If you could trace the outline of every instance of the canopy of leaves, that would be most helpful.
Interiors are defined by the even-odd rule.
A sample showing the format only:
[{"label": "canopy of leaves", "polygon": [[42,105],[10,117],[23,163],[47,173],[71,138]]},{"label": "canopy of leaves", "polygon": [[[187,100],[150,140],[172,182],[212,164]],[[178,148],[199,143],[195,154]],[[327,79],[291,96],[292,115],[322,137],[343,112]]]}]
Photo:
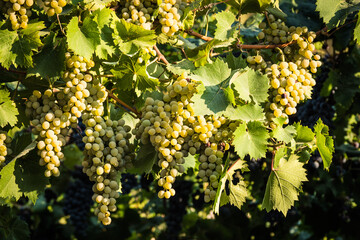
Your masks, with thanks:
[{"label": "canopy of leaves", "polygon": [[15,125],[17,121],[17,117],[15,117],[19,114],[15,104],[10,98],[10,93],[8,90],[4,89],[0,89],[0,127],[5,127],[8,123],[11,127]]}]

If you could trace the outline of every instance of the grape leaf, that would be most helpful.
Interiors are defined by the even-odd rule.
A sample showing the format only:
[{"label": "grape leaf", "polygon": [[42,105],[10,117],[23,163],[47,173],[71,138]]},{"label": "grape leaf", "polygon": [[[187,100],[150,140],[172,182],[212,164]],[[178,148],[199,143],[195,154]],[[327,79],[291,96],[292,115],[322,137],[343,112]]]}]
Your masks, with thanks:
[{"label": "grape leaf", "polygon": [[240,209],[245,202],[248,195],[247,186],[243,178],[240,174],[236,174],[236,170],[240,170],[242,174],[247,168],[245,161],[241,160],[237,160],[227,171],[223,173],[220,179],[219,185],[213,206],[214,213],[219,215],[219,208],[224,205],[228,203],[235,206]]},{"label": "grape leaf", "polygon": [[247,63],[245,59],[243,59],[241,55],[238,57],[236,57],[232,54],[228,54],[226,58],[226,62],[231,69],[234,70],[242,69],[246,67],[247,65]]},{"label": "grape leaf", "polygon": [[303,167],[303,163],[299,162],[297,155],[291,155],[287,161],[285,158],[280,158],[278,161],[274,162],[274,166],[268,179],[266,187],[265,194],[262,204],[262,208],[269,212],[274,209],[280,211],[286,216],[288,211],[294,203],[294,201],[298,200],[298,195],[301,189],[302,182],[307,181],[306,175],[306,171]]},{"label": "grape leaf", "polygon": [[295,138],[296,142],[310,142],[314,140],[315,136],[312,130],[306,126],[303,126],[299,123],[294,124],[294,126],[296,129],[296,136]]},{"label": "grape leaf", "polygon": [[185,175],[190,168],[195,168],[196,164],[196,160],[195,156],[194,156],[190,154],[188,156],[184,158],[185,162],[185,163],[181,165],[184,167],[185,170],[184,173]]},{"label": "grape leaf", "polygon": [[[30,67],[33,65],[33,61],[32,57],[33,55],[33,51],[37,51],[40,46],[42,46],[42,43],[40,39],[39,30],[45,28],[44,22],[37,22],[35,23],[30,23],[27,28],[19,31],[9,31],[6,29],[0,30],[0,62],[4,68],[8,69],[12,63],[15,67],[19,66],[24,67]],[[0,22],[0,26],[2,25]]]},{"label": "grape leaf", "polygon": [[210,64],[206,64],[206,65],[199,68],[194,71],[190,78],[201,83],[197,88],[198,92],[191,98],[194,103],[194,111],[196,115],[215,114],[226,110],[230,102],[226,93],[226,89],[228,88],[228,77],[230,76],[231,72],[226,63],[219,59],[216,59],[216,61]]},{"label": "grape leaf", "polygon": [[153,165],[157,163],[158,158],[158,154],[154,147],[150,143],[148,144],[140,144],[140,147],[138,152],[137,153],[136,158],[134,162],[134,167],[129,171],[136,173],[142,174],[143,173],[150,173],[153,167]]},{"label": "grape leaf", "polygon": [[324,22],[325,23],[329,23],[330,20],[334,17],[336,12],[340,9],[341,4],[345,2],[344,0],[317,0],[316,5],[317,5],[316,10],[317,11],[319,12],[321,18],[323,18]]},{"label": "grape leaf", "polygon": [[154,30],[146,30],[140,26],[127,22],[123,19],[119,20],[121,21],[116,21],[115,34],[114,38],[117,45],[118,43],[119,48],[123,53],[128,55],[132,55],[142,48],[151,47],[155,46],[156,40],[156,36]]},{"label": "grape leaf", "polygon": [[218,115],[223,115],[231,120],[241,120],[246,122],[253,121],[261,121],[265,119],[265,115],[261,106],[252,104],[247,104],[243,105],[234,107],[230,105],[226,108],[226,110],[219,112]]},{"label": "grape leaf", "polygon": [[334,151],[334,143],[333,139],[329,134],[329,130],[328,126],[324,125],[321,119],[319,119],[314,127],[314,130],[316,138],[316,145],[320,154],[320,155],[323,160],[323,164],[325,169],[328,170],[330,166],[332,159]]},{"label": "grape leaf", "polygon": [[216,14],[216,20],[217,20],[215,33],[214,34],[214,38],[223,41],[233,37],[234,34],[236,29],[234,28],[232,28],[232,24],[235,22],[236,18],[234,14],[232,12],[228,11],[223,11],[221,12]]},{"label": "grape leaf", "polygon": [[82,56],[88,59],[90,59],[95,51],[98,44],[100,44],[100,33],[98,28],[98,24],[88,16],[85,18],[81,27],[79,27],[78,22],[78,16],[74,16],[70,21],[67,27],[68,28],[67,33],[67,40],[69,48],[73,50],[75,54]]},{"label": "grape leaf", "polygon": [[97,22],[100,33],[100,43],[96,48],[95,52],[97,56],[101,59],[107,59],[108,55],[112,56],[115,52],[114,42],[112,36],[114,33],[113,29],[109,26],[112,19],[112,13],[113,11],[107,8],[102,8],[104,9],[99,9],[94,12],[94,21]]},{"label": "grape leaf", "polygon": [[14,126],[17,122],[17,117],[16,117],[19,113],[14,102],[10,99],[10,93],[8,90],[4,89],[0,89],[0,127],[5,127],[8,123],[10,126]]},{"label": "grape leaf", "polygon": [[56,34],[51,34],[44,39],[44,44],[45,44],[40,53],[33,56],[34,62],[34,66],[28,70],[28,76],[33,76],[31,75],[39,76],[46,79],[47,77],[52,78],[60,75],[61,71],[65,69],[65,53],[66,49],[64,41],[56,42]]},{"label": "grape leaf", "polygon": [[[39,165],[37,161],[33,161],[39,158],[38,157],[36,151],[32,151],[36,146],[36,142],[33,142],[27,146],[1,170],[0,175],[0,197],[7,199],[15,198],[17,201],[23,194],[26,196],[32,201],[35,202],[37,198],[38,193],[42,191],[48,183],[48,179],[44,175],[44,168]],[[28,155],[29,153],[29,157],[23,158],[24,156]]]},{"label": "grape leaf", "polygon": [[63,164],[69,169],[73,169],[76,164],[81,165],[82,162],[84,158],[84,155],[82,151],[78,148],[76,144],[70,144],[63,147],[64,159]]},{"label": "grape leaf", "polygon": [[222,41],[215,39],[212,40],[201,45],[193,49],[185,49],[187,55],[189,60],[193,61],[196,68],[197,67],[203,66],[207,63],[210,62],[209,54],[210,54],[211,49],[215,48],[226,47],[232,44],[232,38],[227,41]]},{"label": "grape leaf", "polygon": [[244,158],[248,153],[250,156],[250,158],[258,159],[265,156],[267,148],[267,139],[269,138],[269,134],[265,126],[261,122],[257,121],[252,121],[254,122],[243,123],[239,125],[239,127],[235,130],[233,143],[235,150],[238,154],[240,158]]},{"label": "grape leaf", "polygon": [[133,88],[133,85],[141,91],[148,89],[154,89],[159,83],[159,79],[152,77],[147,73],[145,64],[141,64],[137,63],[134,59],[125,55],[122,55],[119,61],[120,65],[116,66],[110,70],[116,77],[116,85],[117,87],[125,90],[129,90]]},{"label": "grape leaf", "polygon": [[12,51],[11,49],[13,44],[16,40],[18,36],[16,32],[5,29],[6,30],[0,30],[0,62],[4,68],[9,69],[10,65],[14,63],[15,63],[16,56]]},{"label": "grape leaf", "polygon": [[238,71],[232,76],[230,80],[230,84],[233,88],[239,95],[240,98],[244,100],[249,102],[253,100],[256,103],[260,103],[266,101],[268,97],[269,81],[267,77],[247,67],[246,69]]},{"label": "grape leaf", "polygon": [[272,136],[278,140],[278,141],[282,141],[286,143],[289,143],[293,138],[296,133],[296,129],[295,127],[290,125],[283,128],[283,125],[285,121],[285,118],[278,118],[274,119],[274,123],[278,126],[272,131]]},{"label": "grape leaf", "polygon": [[0,229],[0,237],[4,237],[1,239],[12,240],[17,240],[30,239],[30,232],[27,224],[25,221],[21,220],[19,216],[17,216],[11,212],[9,208],[2,208],[1,215],[2,216],[7,216],[5,217],[0,218],[0,225],[2,226]]},{"label": "grape leaf", "polygon": [[222,60],[218,58],[217,58],[215,62],[211,63],[209,63],[199,68],[194,71],[190,78],[194,80],[199,81],[205,86],[213,86],[223,82],[225,80],[229,77],[231,73],[231,69],[229,69],[228,65]]},{"label": "grape leaf", "polygon": [[194,94],[194,95],[191,99],[194,103],[193,108],[195,115],[206,115],[217,114],[221,113],[227,109],[230,103],[228,100],[224,90],[227,86],[227,82],[225,81],[217,85],[211,86],[207,86],[201,85],[197,87],[198,93]]},{"label": "grape leaf", "polygon": [[169,64],[166,66],[167,70],[177,75],[181,75],[184,71],[185,72],[189,74],[192,70],[195,70],[195,68],[194,64],[190,61],[186,59],[185,59],[181,61],[176,63],[177,64]]},{"label": "grape leaf", "polygon": [[357,44],[360,44],[360,13],[358,13],[358,17],[357,21],[356,26],[354,29],[354,40],[356,40]]}]

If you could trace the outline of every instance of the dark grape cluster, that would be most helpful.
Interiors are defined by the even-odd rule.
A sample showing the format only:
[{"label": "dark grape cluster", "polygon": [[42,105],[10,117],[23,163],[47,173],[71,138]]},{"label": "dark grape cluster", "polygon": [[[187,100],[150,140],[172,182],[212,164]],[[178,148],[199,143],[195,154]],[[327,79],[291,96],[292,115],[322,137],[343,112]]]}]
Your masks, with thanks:
[{"label": "dark grape cluster", "polygon": [[174,189],[176,190],[177,194],[169,200],[169,207],[165,219],[167,226],[166,235],[166,239],[170,240],[174,240],[178,239],[179,232],[181,231],[181,225],[183,217],[186,213],[186,209],[192,190],[193,183],[189,181],[179,181],[174,184]]},{"label": "dark grape cluster", "polygon": [[80,150],[83,151],[85,147],[85,144],[82,139],[86,136],[85,131],[86,127],[83,123],[81,118],[78,119],[78,124],[77,128],[73,128],[73,130],[70,136],[70,138],[68,144],[75,143]]},{"label": "dark grape cluster", "polygon": [[73,174],[74,181],[69,183],[65,195],[64,205],[63,209],[65,214],[70,215],[70,219],[71,223],[75,228],[75,235],[79,238],[86,237],[86,230],[88,226],[88,219],[90,208],[93,203],[92,198],[93,193],[92,190],[92,184],[85,174],[80,171],[75,170]]}]

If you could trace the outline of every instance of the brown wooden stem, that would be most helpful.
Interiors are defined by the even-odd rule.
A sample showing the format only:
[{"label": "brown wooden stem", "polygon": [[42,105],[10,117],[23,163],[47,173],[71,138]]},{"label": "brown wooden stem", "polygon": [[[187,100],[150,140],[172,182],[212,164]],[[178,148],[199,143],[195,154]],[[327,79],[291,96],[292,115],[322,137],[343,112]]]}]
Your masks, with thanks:
[{"label": "brown wooden stem", "polygon": [[162,61],[164,64],[168,65],[169,63],[165,57],[160,51],[156,45],[153,46],[153,47],[157,54],[158,58],[158,60]]},{"label": "brown wooden stem", "polygon": [[119,104],[127,109],[128,109],[135,114],[139,118],[141,117],[141,113],[140,113],[135,109],[128,105],[120,99],[114,95],[111,91],[107,90],[108,94],[109,97],[113,99]]}]

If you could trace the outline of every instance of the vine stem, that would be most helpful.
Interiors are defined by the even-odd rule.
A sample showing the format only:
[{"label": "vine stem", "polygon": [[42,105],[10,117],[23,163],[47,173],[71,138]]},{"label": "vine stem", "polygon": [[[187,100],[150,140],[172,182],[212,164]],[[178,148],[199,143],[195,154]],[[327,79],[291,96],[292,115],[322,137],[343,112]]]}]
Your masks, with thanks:
[{"label": "vine stem", "polygon": [[119,104],[125,108],[129,110],[135,114],[139,119],[141,116],[141,114],[135,109],[128,105],[120,99],[114,95],[111,91],[107,90],[108,94],[109,97],[113,99]]},{"label": "vine stem", "polygon": [[164,64],[168,65],[169,63],[165,57],[160,51],[156,45],[153,46],[153,47],[157,54],[158,58],[158,60],[161,60]]},{"label": "vine stem", "polygon": [[[295,43],[296,41],[286,43],[273,45],[254,45],[240,44],[238,43],[236,44],[237,48],[242,49],[270,49],[281,48],[285,48],[285,47]],[[211,37],[205,36],[194,31],[190,29],[191,30],[188,30],[184,31],[190,35],[191,35],[206,41],[210,41],[214,39]]]},{"label": "vine stem", "polygon": [[62,27],[61,22],[59,16],[59,14],[57,14],[57,18],[61,32],[65,35],[63,36],[66,36],[64,29]]}]

